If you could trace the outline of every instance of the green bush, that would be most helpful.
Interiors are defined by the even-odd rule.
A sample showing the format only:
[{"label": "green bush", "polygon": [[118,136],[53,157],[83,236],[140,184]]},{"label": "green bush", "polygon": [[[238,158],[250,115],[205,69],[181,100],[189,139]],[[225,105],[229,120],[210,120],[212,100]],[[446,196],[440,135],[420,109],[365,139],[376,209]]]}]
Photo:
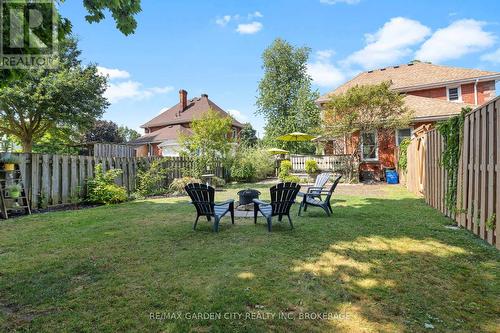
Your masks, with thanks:
[{"label": "green bush", "polygon": [[281,161],[279,169],[279,179],[282,180],[289,176],[292,169],[292,165],[291,161],[287,160],[282,160],[284,161]]},{"label": "green bush", "polygon": [[411,142],[410,138],[406,138],[401,141],[399,148],[399,155],[398,166],[400,170],[405,171],[407,170],[407,151],[408,147]]},{"label": "green bush", "polygon": [[231,168],[231,178],[238,181],[253,181],[256,177],[256,171],[254,166],[251,161],[245,160],[239,160],[241,161],[236,161]]},{"label": "green bush", "polygon": [[114,204],[127,201],[128,198],[126,189],[115,184],[114,182],[115,178],[122,174],[122,169],[111,169],[103,173],[101,164],[97,164],[95,168],[95,177],[88,180],[87,184],[88,190],[87,201],[91,203],[108,204]]},{"label": "green bush", "polygon": [[316,160],[306,160],[305,165],[305,169],[306,173],[310,175],[319,172],[319,169]]},{"label": "green bush", "polygon": [[300,178],[298,176],[294,175],[288,175],[279,179],[283,182],[285,182],[300,183]]},{"label": "green bush", "polygon": [[224,187],[226,184],[225,180],[219,177],[213,177],[211,181],[213,187]]},{"label": "green bush", "polygon": [[162,159],[157,159],[159,160],[155,160],[150,164],[148,169],[143,171],[139,171],[137,177],[137,191],[141,196],[148,197],[146,196],[160,195],[164,194],[168,192],[167,179],[168,170],[162,166]]},{"label": "green bush", "polygon": [[249,182],[264,179],[274,171],[274,161],[271,156],[266,150],[259,148],[244,147],[239,149],[234,158],[233,164],[231,168],[231,178],[238,181],[245,181]]},{"label": "green bush", "polygon": [[199,179],[191,177],[183,177],[181,178],[177,178],[173,180],[169,187],[170,190],[173,194],[180,195],[186,194],[185,190],[185,186],[190,183],[201,183],[203,182]]}]

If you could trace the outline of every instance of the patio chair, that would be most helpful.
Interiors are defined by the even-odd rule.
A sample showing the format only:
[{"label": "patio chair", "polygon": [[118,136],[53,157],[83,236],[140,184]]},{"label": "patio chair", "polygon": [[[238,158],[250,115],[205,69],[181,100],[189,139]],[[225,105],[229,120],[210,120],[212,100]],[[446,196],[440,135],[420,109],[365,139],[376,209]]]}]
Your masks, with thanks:
[{"label": "patio chair", "polygon": [[[308,188],[307,193],[311,195],[311,197],[315,197],[320,199],[321,201],[321,192],[328,181],[332,175],[331,173],[320,173],[316,178],[315,182],[313,186]],[[299,191],[298,196],[302,197],[305,193]]]},{"label": "patio chair", "polygon": [[278,220],[281,222],[283,216],[287,216],[292,230],[293,226],[290,216],[290,210],[300,189],[300,185],[295,183],[286,183],[280,183],[270,188],[271,201],[270,203],[262,201],[258,199],[253,199],[254,207],[254,223],[257,224],[257,216],[259,211],[267,219],[268,232],[272,231],[272,216],[278,216]]},{"label": "patio chair", "polygon": [[214,203],[215,192],[214,188],[205,184],[191,183],[185,186],[185,189],[192,201],[191,202],[195,207],[197,212],[197,216],[193,226],[194,231],[196,229],[197,223],[200,216],[205,216],[210,223],[212,217],[214,218],[213,231],[218,233],[220,219],[229,212],[230,212],[232,224],[234,224],[234,200],[231,199],[221,203]]},{"label": "patio chair", "polygon": [[335,180],[333,184],[328,191],[322,190],[320,194],[326,194],[325,200],[318,198],[317,193],[302,193],[303,198],[299,208],[298,216],[299,214],[299,217],[303,208],[305,213],[307,211],[307,207],[310,206],[318,207],[322,208],[326,212],[329,217],[333,211],[330,202],[331,197],[337,186],[342,176],[340,174]]}]

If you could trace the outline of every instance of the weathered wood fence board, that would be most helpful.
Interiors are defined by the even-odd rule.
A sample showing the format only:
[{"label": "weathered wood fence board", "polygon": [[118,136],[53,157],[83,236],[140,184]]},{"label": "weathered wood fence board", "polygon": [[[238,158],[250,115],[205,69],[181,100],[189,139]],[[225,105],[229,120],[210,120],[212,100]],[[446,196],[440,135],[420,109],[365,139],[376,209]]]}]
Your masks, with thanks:
[{"label": "weathered wood fence board", "polygon": [[[161,160],[162,166],[169,171],[164,185],[168,185],[174,178],[182,177],[192,166],[192,161],[186,158],[176,157],[161,158],[157,157],[101,157],[35,154],[18,154],[20,158],[20,168],[25,186],[33,209],[64,204],[74,203],[86,196],[86,183],[88,179],[94,177],[96,164],[102,164],[104,171],[112,169],[121,169],[122,173],[116,180],[117,184],[126,188],[129,193],[134,192],[136,187],[137,174],[141,166],[149,166],[155,160]],[[219,177],[224,178],[225,174],[222,164],[220,162],[213,172]]]},{"label": "weathered wood fence board", "polygon": [[[459,165],[457,193],[457,209],[452,211],[446,206],[446,190],[449,176],[440,163],[440,157],[444,150],[444,140],[437,130],[431,130],[417,138],[413,138],[408,150],[407,186],[409,190],[417,194],[423,193],[427,203],[447,216],[456,220],[458,224],[500,249],[500,237],[498,237],[498,231],[500,227],[500,96],[492,101],[472,111],[465,117],[463,141]],[[425,160],[421,160],[417,158],[419,151],[424,151]],[[418,173],[419,167],[423,164],[425,170],[423,174]],[[423,189],[419,189],[417,184],[423,181]]]}]

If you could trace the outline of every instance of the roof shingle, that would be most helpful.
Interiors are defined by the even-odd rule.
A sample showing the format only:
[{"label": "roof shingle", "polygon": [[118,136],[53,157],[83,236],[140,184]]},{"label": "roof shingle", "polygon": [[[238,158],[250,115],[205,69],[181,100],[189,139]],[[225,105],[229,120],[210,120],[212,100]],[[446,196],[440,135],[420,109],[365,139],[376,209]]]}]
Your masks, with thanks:
[{"label": "roof shingle", "polygon": [[378,84],[387,81],[392,83],[391,88],[400,91],[407,91],[416,90],[414,87],[443,83],[451,82],[461,80],[474,79],[489,76],[498,76],[500,79],[500,73],[496,72],[454,67],[443,66],[420,62],[390,67],[361,73],[349,81],[332,91],[320,97],[318,101],[321,102],[328,100],[330,96],[345,93],[348,89],[357,85],[363,85]]}]

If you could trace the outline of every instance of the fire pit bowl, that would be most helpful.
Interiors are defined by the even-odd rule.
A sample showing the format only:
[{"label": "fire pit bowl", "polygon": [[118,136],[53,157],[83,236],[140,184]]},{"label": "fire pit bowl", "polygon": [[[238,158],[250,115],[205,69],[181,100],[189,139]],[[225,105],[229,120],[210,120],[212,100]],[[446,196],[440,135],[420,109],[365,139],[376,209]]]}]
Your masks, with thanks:
[{"label": "fire pit bowl", "polygon": [[[253,204],[253,199],[258,199],[260,194],[262,193],[257,190],[251,189],[244,189],[246,190],[242,190],[237,193],[239,197],[238,207],[241,206],[246,206],[252,204]],[[244,207],[247,209],[252,209],[252,207],[248,208],[249,207]]]}]

